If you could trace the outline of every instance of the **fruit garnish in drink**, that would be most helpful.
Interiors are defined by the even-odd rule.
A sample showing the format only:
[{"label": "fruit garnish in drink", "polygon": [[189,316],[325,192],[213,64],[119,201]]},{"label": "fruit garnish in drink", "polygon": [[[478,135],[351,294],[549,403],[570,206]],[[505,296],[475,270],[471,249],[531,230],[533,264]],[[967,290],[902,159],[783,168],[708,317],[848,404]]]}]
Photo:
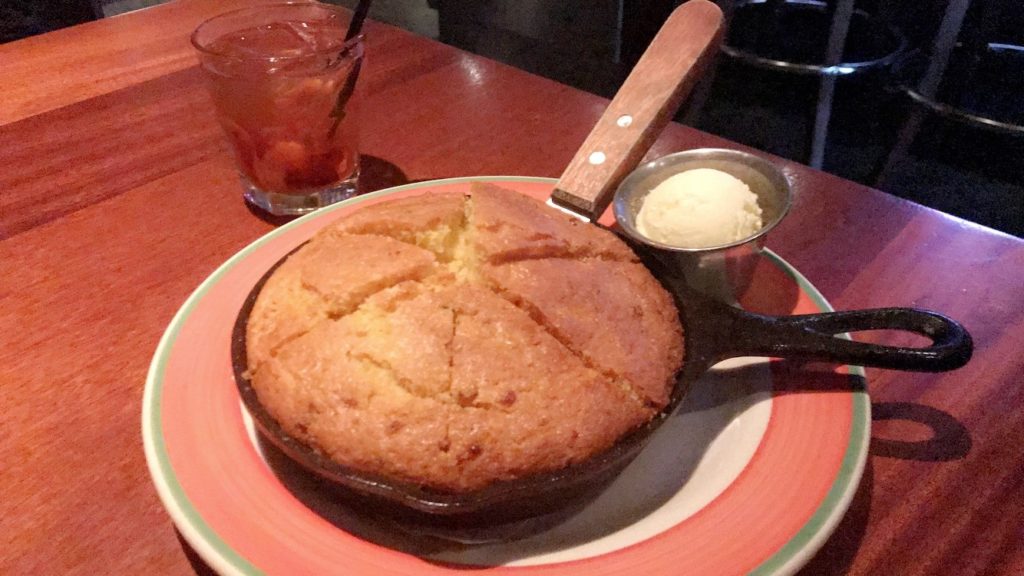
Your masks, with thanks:
[{"label": "fruit garnish in drink", "polygon": [[233,147],[241,170],[259,189],[279,193],[299,193],[305,190],[324,187],[351,177],[358,163],[355,123],[335,111],[341,99],[347,108],[354,105],[349,94],[340,99],[339,92],[352,89],[355,83],[346,81],[358,64],[361,55],[345,45],[342,28],[318,21],[308,22],[280,21],[226,34],[211,43],[210,50],[225,57],[214,66],[207,66],[219,119]]}]

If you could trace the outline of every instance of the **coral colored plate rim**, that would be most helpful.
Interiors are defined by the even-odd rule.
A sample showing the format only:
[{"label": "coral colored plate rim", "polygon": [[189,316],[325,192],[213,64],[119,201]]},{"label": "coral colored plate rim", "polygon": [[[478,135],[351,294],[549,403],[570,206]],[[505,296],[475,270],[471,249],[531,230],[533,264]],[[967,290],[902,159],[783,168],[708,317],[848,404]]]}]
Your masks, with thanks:
[{"label": "coral colored plate rim", "polygon": [[[157,347],[147,377],[142,406],[142,436],[148,467],[160,498],[183,537],[214,570],[225,575],[275,573],[287,566],[287,572],[322,571],[325,565],[347,574],[375,574],[386,568],[389,573],[417,575],[460,573],[464,570],[439,565],[353,537],[321,519],[290,497],[269,472],[259,469],[257,454],[252,447],[224,454],[227,459],[242,451],[231,474],[239,474],[245,482],[239,492],[253,486],[249,503],[220,484],[236,480],[209,463],[209,451],[225,450],[245,434],[239,414],[228,414],[232,394],[238,397],[231,380],[210,382],[211,390],[228,399],[204,415],[205,398],[196,398],[195,383],[185,382],[173,368],[188,360],[230,363],[228,344],[219,347],[182,338],[182,331],[201,321],[217,292],[245,289],[224,281],[262,253],[284,250],[316,231],[313,223],[367,201],[434,188],[463,188],[473,181],[494,181],[542,199],[554,179],[510,176],[491,176],[424,181],[379,191],[327,207],[275,229],[234,255],[202,282],[174,316]],[[575,574],[591,576],[643,565],[645,575],[677,574],[687,564],[697,573],[793,574],[817,552],[837,526],[854,496],[865,466],[870,430],[870,405],[861,367],[844,367],[838,370],[852,379],[850,392],[785,394],[774,398],[769,428],[750,464],[726,491],[692,517],[638,544],[586,559],[526,567],[496,567],[479,570],[490,573]],[[765,251],[769,261],[798,283],[803,312],[833,310],[819,291],[793,267],[771,251]],[[725,549],[735,531],[765,520],[774,526],[791,526],[782,534],[740,542],[745,554],[734,554]],[[282,531],[276,535],[266,526],[267,514],[308,529],[310,555]],[[716,557],[706,550],[691,549],[694,529],[707,533],[711,525],[722,548]],[[197,443],[193,427],[207,425],[216,418],[224,437],[212,434]],[[318,549],[336,553],[343,563],[327,564],[313,549],[326,540],[330,547]],[[243,539],[246,528],[263,535],[259,547]],[[782,495],[776,488],[792,483],[795,477],[806,485]],[[826,466],[806,454],[831,453]],[[805,516],[786,518],[788,508],[806,510]],[[177,407],[189,405],[196,411],[185,418]],[[831,414],[831,418],[813,418],[819,412]],[[762,502],[750,499],[749,494],[761,494]],[[265,502],[268,510],[257,510]]]}]

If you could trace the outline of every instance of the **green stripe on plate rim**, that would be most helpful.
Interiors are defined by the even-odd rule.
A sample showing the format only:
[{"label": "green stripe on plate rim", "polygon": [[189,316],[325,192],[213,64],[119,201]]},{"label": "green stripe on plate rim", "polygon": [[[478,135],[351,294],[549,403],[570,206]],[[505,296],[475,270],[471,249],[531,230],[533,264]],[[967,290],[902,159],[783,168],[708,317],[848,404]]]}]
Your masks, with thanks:
[{"label": "green stripe on plate rim", "polygon": [[[866,376],[863,366],[849,366],[850,376],[854,386],[852,423],[850,437],[837,477],[823,501],[805,525],[777,552],[749,574],[760,576],[791,574],[800,568],[820,549],[843,516],[858,487],[866,461],[870,430],[870,404],[866,386]],[[765,249],[765,255],[795,280],[821,311],[835,311],[821,293],[798,271],[782,258],[770,250]],[[850,339],[849,334],[841,334],[843,338]]]},{"label": "green stripe on plate rim", "polygon": [[[291,229],[339,208],[351,206],[373,198],[402,191],[483,180],[495,182],[526,182],[552,185],[558,180],[551,178],[516,176],[477,176],[442,179],[407,184],[359,196],[303,216],[264,235],[230,258],[197,287],[174,317],[158,345],[148,374],[143,403],[143,439],[149,469],[162,501],[186,540],[219,573],[254,575],[264,574],[222,540],[206,523],[185,494],[174,473],[164,443],[161,421],[162,391],[166,366],[171,348],[184,322],[200,299],[237,263],[274,238]],[[851,436],[836,480],[820,506],[798,533],[777,552],[754,570],[751,574],[762,575],[792,573],[818,550],[839,520],[853,496],[864,467],[869,426],[869,406],[866,392],[856,393],[854,398]],[[820,292],[801,274],[775,253],[766,249],[765,254],[776,265],[792,277],[822,312],[833,310]],[[864,372],[862,367],[850,366],[851,375],[863,385]]]}]

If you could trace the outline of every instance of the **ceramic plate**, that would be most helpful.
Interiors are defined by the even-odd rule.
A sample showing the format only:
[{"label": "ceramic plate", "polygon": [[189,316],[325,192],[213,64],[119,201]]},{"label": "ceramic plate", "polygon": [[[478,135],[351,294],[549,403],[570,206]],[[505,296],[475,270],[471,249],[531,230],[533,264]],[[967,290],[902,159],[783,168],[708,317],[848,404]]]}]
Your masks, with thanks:
[{"label": "ceramic plate", "polygon": [[[657,431],[643,452],[604,493],[564,523],[524,540],[471,546],[404,534],[378,519],[354,515],[321,490],[318,484],[260,441],[240,401],[232,374],[229,343],[233,322],[249,290],[271,265],[322,227],[352,210],[388,198],[442,191],[467,191],[472,180],[489,180],[543,200],[548,196],[555,180],[515,177],[451,179],[417,183],[381,191],[326,208],[276,229],[232,257],[199,286],[175,316],[159,344],[149,371],[143,402],[142,424],[147,463],[161,499],[184,538],[212,568],[223,574],[271,574],[420,575],[463,574],[466,567],[489,574],[556,575],[648,574],[791,574],[809,560],[836,526],[855,492],[866,458],[870,424],[869,403],[859,367],[810,370],[760,358],[741,358],[717,365],[694,385],[677,412]],[[807,280],[780,258],[768,252],[743,303],[749,309],[779,314],[807,313],[830,310],[829,305]]]}]

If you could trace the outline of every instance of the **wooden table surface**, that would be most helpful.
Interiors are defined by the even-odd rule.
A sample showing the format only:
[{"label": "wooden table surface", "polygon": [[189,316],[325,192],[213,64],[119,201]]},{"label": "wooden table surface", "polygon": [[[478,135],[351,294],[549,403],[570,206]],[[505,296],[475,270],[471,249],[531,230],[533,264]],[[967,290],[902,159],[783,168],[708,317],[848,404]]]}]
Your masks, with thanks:
[{"label": "wooden table surface", "polygon": [[[188,43],[187,34],[205,17],[242,2],[182,1],[0,46],[0,463],[0,574],[189,574],[193,571],[149,480],[140,439],[140,405],[148,363],[162,332],[186,297],[218,264],[274,226],[247,209]],[[977,352],[967,368],[942,375],[868,370],[874,416],[871,455],[860,490],[838,530],[804,572],[811,574],[1024,574],[1024,242],[794,163],[781,162],[795,184],[796,202],[790,215],[771,236],[768,245],[802,271],[839,310],[904,304],[940,310],[962,321],[974,336]],[[421,179],[487,174],[558,176],[607,104],[602,99],[380,24],[370,23],[365,73],[365,184],[369,189]],[[652,155],[701,146],[736,146],[686,127],[672,124],[655,146]]]}]

